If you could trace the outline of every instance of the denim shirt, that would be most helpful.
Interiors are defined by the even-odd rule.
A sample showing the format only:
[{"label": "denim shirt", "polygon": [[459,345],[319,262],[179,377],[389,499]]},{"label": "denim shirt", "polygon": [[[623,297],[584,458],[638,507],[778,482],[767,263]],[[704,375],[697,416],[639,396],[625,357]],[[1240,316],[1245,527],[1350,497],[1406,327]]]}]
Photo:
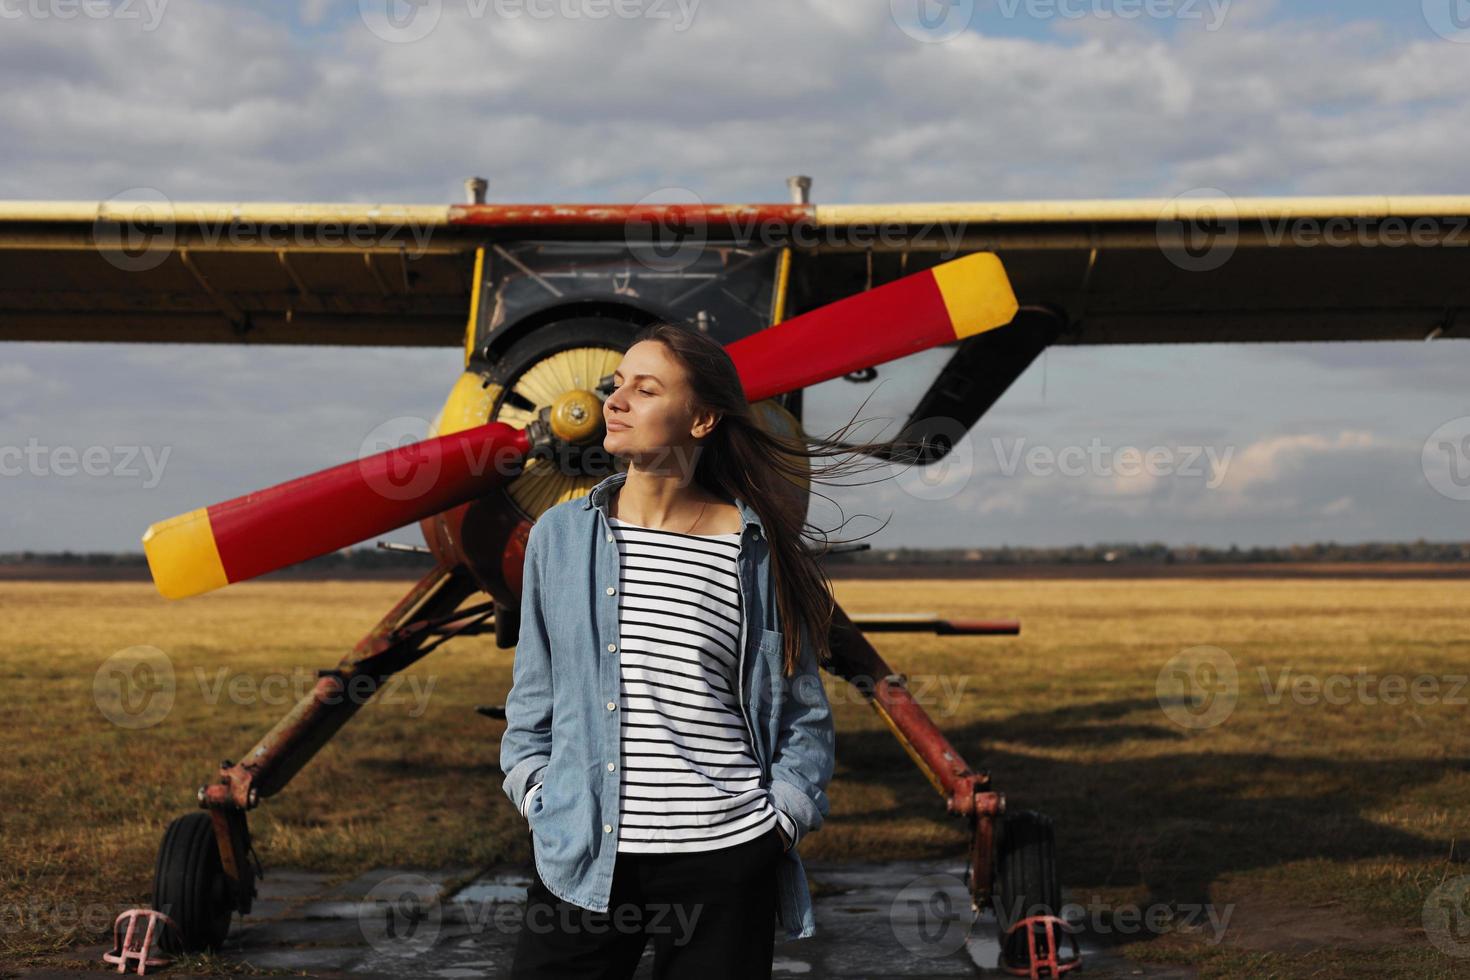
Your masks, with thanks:
[{"label": "denim shirt", "polygon": [[[568,902],[596,912],[608,912],[620,820],[620,673],[618,599],[621,563],[607,512],[608,494],[626,481],[626,472],[612,473],[585,495],[551,506],[531,527],[524,559],[520,630],[500,752],[504,791],[519,811],[530,786],[541,783],[525,810],[532,837],[535,868],[549,891]],[[798,671],[790,678],[782,676],[783,641],[765,531],[753,507],[736,498],[742,519],[738,563],[742,604],[738,695],[769,802],[795,823],[798,834],[778,863],[778,912],[788,940],[815,934],[812,902],[797,845],[804,834],[819,829],[830,808],[825,790],[833,772],[835,735],[831,711],[804,623]]]}]

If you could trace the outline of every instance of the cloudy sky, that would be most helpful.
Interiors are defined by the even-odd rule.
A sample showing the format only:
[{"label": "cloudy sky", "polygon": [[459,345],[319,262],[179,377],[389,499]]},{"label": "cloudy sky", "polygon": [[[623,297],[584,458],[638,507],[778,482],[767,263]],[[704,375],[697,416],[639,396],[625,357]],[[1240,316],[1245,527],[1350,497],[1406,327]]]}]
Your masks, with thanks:
[{"label": "cloudy sky", "polygon": [[[239,4],[193,0],[0,0],[0,198],[97,200],[158,193],[174,200],[446,202],[461,199],[464,176],[485,174],[498,201],[632,201],[677,187],[709,201],[783,200],[787,174],[812,174],[818,202],[1167,197],[1213,187],[1233,195],[1465,193],[1470,102],[1470,21],[1456,21],[1461,0],[926,0],[922,20],[910,0],[488,0],[313,0]],[[1053,349],[1018,381],[945,465],[861,487],[828,489],[812,518],[852,536],[889,520],[874,545],[1053,545],[1133,540],[1214,545],[1464,538],[1470,468],[1470,344],[1223,346]],[[0,446],[26,451],[1,456],[0,550],[135,550],[150,522],[353,458],[387,420],[422,432],[457,376],[460,351],[87,346],[26,343],[0,349]],[[836,381],[810,392],[813,431],[841,423],[871,390]],[[913,399],[894,370],[863,415],[898,417]]]}]

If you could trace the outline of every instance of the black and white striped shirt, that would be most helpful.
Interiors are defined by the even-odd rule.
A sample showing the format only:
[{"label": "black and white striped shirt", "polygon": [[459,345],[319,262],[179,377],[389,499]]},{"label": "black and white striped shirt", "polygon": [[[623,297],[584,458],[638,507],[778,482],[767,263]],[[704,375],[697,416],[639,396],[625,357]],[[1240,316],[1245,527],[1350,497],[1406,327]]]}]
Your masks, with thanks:
[{"label": "black and white striped shirt", "polygon": [[696,535],[648,528],[609,518],[621,557],[619,590],[621,786],[618,851],[656,853],[697,851],[733,846],[766,834],[780,820],[789,840],[795,836],[788,817],[771,806],[738,704],[737,664],[742,615],[738,575],[739,534]]},{"label": "black and white striped shirt", "polygon": [[[763,835],[779,822],[789,842],[797,836],[791,818],[773,806],[760,784],[760,772],[738,704],[738,643],[743,612],[738,585],[739,533],[697,535],[647,528],[609,517],[620,556],[619,620],[621,689],[619,694],[621,763],[618,851],[638,853],[690,852],[733,846]],[[522,813],[527,812],[539,782],[526,791]]]}]

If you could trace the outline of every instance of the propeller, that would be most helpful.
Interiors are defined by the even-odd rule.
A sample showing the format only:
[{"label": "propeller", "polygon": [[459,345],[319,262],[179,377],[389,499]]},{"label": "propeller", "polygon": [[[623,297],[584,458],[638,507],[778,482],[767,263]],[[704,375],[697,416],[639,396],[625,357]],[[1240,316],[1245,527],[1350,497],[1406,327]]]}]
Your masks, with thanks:
[{"label": "propeller", "polygon": [[[141,538],[156,587],[167,599],[193,596],[326,554],[474,500],[515,477],[532,449],[531,431],[494,422],[399,447],[152,524]],[[1019,307],[1002,264],[992,253],[975,253],[843,299],[736,341],[727,347],[752,403],[1003,326],[1013,319]],[[596,395],[569,392],[580,405]]]}]

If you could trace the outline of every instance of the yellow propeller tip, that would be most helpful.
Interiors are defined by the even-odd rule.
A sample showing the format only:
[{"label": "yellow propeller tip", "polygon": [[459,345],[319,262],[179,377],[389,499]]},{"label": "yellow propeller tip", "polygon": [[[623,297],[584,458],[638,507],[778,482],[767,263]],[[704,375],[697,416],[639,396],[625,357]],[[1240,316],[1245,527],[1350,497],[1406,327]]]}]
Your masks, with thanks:
[{"label": "yellow propeller tip", "polygon": [[951,318],[956,337],[961,339],[1007,325],[1015,318],[1019,305],[1008,276],[999,257],[992,253],[974,253],[935,267],[932,272]]},{"label": "yellow propeller tip", "polygon": [[214,538],[207,507],[152,524],[141,538],[154,583],[161,595],[171,599],[184,598],[221,588],[228,583]]}]

